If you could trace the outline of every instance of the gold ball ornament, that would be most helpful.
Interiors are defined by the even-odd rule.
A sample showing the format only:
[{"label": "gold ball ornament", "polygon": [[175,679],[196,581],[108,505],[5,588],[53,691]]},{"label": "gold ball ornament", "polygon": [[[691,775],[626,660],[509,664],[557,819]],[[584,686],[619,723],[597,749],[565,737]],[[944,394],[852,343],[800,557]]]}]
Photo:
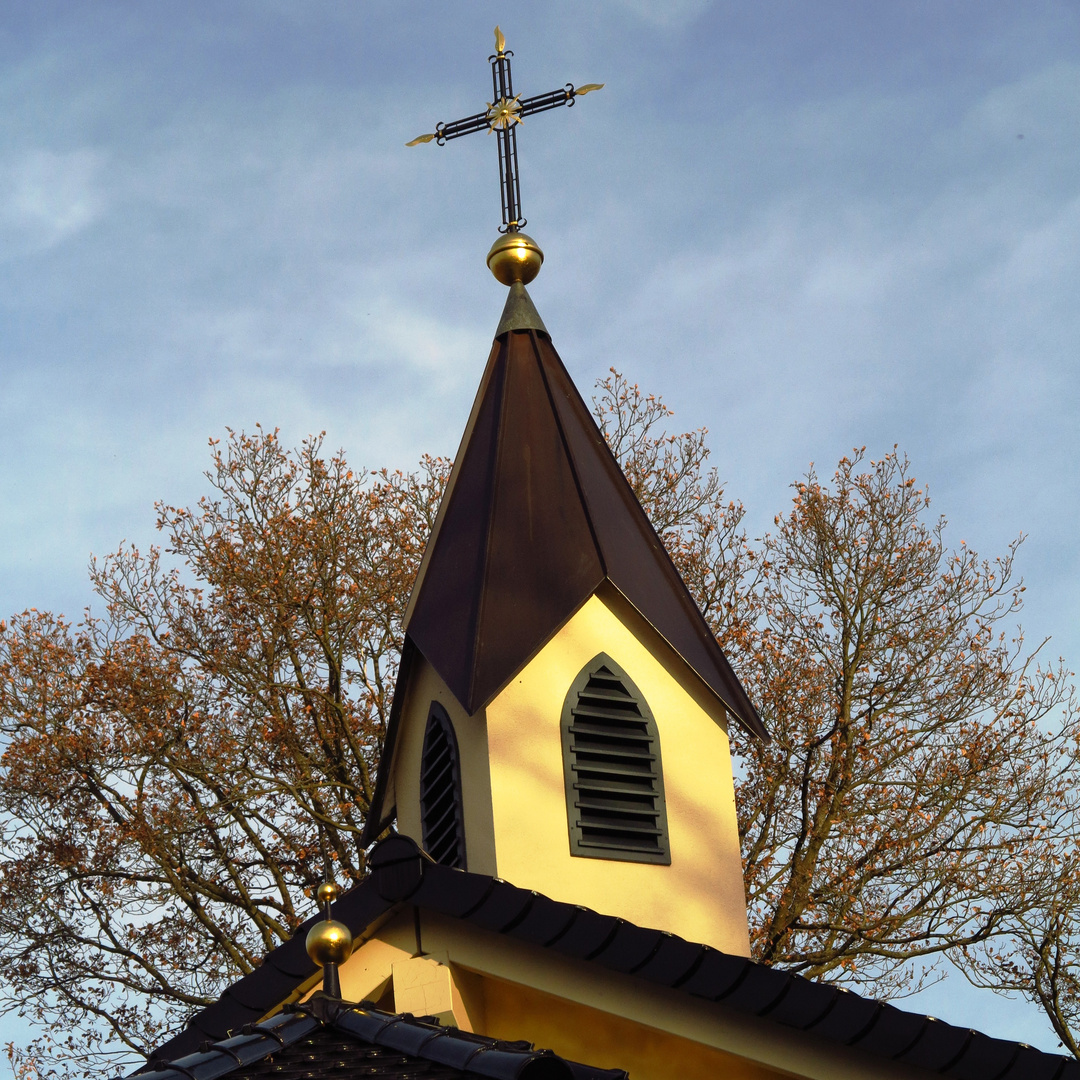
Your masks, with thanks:
[{"label": "gold ball ornament", "polygon": [[319,904],[332,903],[340,896],[341,890],[339,886],[333,882],[323,882],[318,888],[317,893],[317,897]]},{"label": "gold ball ornament", "polygon": [[306,951],[313,961],[323,968],[328,964],[343,964],[351,955],[353,940],[351,932],[347,926],[335,920],[323,920],[312,926],[306,937]]},{"label": "gold ball ornament", "polygon": [[532,238],[521,232],[511,231],[500,236],[491,247],[487,256],[487,265],[497,280],[508,287],[517,281],[526,284],[532,281],[538,274],[544,258],[543,252]]}]

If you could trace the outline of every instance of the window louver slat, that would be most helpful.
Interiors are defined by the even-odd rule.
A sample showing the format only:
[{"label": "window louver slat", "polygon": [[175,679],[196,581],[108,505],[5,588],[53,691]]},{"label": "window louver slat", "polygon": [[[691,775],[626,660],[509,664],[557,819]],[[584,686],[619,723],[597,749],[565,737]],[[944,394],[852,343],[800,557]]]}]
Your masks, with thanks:
[{"label": "window louver slat", "polygon": [[437,702],[433,702],[429,713],[421,759],[420,795],[423,842],[424,849],[436,862],[453,867],[465,869],[465,850],[460,771],[456,738],[448,715]]},{"label": "window louver slat", "polygon": [[601,654],[579,675],[567,696],[562,725],[571,854],[582,856],[670,864],[659,740],[655,722],[644,700],[631,681],[609,657]]}]

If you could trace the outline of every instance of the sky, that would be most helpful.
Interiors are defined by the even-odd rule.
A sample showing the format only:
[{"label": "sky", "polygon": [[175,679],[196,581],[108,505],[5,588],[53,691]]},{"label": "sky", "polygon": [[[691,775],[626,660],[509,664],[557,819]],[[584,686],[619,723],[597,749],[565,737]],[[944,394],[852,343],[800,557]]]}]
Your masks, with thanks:
[{"label": "sky", "polygon": [[[0,617],[30,607],[77,616],[91,600],[86,564],[122,543],[154,544],[154,501],[187,506],[207,491],[208,440],[261,424],[291,445],[318,431],[355,466],[411,467],[423,452],[455,452],[505,298],[483,262],[500,220],[494,139],[485,135],[406,149],[406,140],[486,106],[496,22],[514,53],[515,88],[525,94],[602,81],[603,91],[525,122],[518,139],[523,209],[547,260],[530,293],[584,395],[612,365],[675,408],[678,430],[704,426],[729,495],[745,503],[752,535],[766,531],[811,463],[825,476],[856,446],[875,458],[898,446],[950,524],[947,539],[993,557],[1022,532],[1026,638],[1075,663],[1080,654],[1080,474],[1076,442],[1080,381],[1080,7],[1075,0],[896,0],[856,4],[839,0],[610,0],[589,4],[193,0],[0,3]],[[1057,1041],[1033,1007],[966,988],[955,976],[906,1006],[1053,1050]]]}]

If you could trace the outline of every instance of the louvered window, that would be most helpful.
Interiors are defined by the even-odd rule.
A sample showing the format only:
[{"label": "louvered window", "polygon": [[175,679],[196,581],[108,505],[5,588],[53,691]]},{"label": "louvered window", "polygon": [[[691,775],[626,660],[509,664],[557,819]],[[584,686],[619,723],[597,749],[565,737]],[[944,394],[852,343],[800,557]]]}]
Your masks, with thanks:
[{"label": "louvered window", "polygon": [[420,785],[423,846],[426,852],[437,862],[447,866],[465,869],[465,845],[458,749],[455,733],[449,716],[440,704],[433,702],[430,709],[423,744]]},{"label": "louvered window", "polygon": [[644,699],[627,675],[605,654],[598,655],[578,676],[567,695],[562,718],[563,752],[571,853],[578,856],[670,864],[670,859],[659,739],[656,724]]}]

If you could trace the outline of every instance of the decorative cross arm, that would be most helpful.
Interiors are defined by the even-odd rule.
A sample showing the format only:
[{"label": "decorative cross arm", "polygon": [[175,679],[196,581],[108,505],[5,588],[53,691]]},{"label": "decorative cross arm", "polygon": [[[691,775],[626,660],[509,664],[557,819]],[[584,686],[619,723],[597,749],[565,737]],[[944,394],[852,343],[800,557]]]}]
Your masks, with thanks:
[{"label": "decorative cross arm", "polygon": [[510,58],[514,55],[505,49],[505,39],[497,26],[495,31],[497,52],[488,59],[492,66],[493,101],[488,103],[486,111],[449,123],[438,123],[434,132],[417,137],[405,145],[412,146],[433,141],[442,146],[450,140],[482,130],[495,133],[498,145],[502,202],[502,232],[517,232],[527,223],[522,215],[517,160],[516,129],[525,117],[563,106],[572,106],[577,98],[602,88],[604,84],[592,83],[577,87],[569,82],[561,89],[523,99],[513,92]]},{"label": "decorative cross arm", "polygon": [[[578,88],[568,82],[564,88],[522,100],[519,95],[512,103],[515,122],[520,122],[524,117],[566,105],[571,107],[575,98],[602,88],[604,84],[587,84]],[[482,130],[493,131],[498,120],[492,116],[493,108],[489,106],[487,110],[464,119],[448,123],[437,123],[435,132],[422,135],[405,144],[409,147],[433,141],[441,145],[450,140]]]}]

